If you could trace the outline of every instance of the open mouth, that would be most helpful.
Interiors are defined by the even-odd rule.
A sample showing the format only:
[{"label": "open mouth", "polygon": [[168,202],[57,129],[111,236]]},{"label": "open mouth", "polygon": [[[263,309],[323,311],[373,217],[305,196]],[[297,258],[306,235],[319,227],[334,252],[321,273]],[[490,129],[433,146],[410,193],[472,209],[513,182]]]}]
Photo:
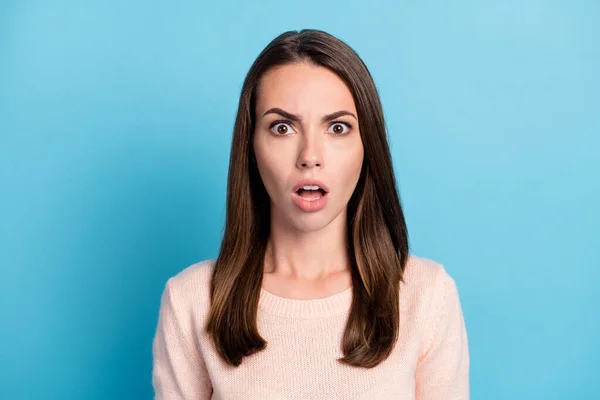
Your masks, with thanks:
[{"label": "open mouth", "polygon": [[317,200],[325,196],[327,193],[326,191],[320,188],[316,190],[307,190],[302,188],[298,190],[297,189],[296,193],[298,196],[305,200],[312,201]]}]

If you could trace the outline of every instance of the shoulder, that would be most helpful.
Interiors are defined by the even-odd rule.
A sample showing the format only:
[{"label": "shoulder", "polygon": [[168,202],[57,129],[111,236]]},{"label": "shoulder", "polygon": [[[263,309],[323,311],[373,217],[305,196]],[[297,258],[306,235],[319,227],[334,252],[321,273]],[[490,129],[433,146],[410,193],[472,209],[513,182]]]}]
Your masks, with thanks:
[{"label": "shoulder", "polygon": [[453,278],[442,263],[431,259],[414,255],[410,255],[405,268],[404,275],[404,281],[401,285],[401,291],[404,290],[404,298],[409,297],[420,303],[430,303],[435,297],[444,296],[448,293],[456,290],[456,286]]},{"label": "shoulder", "polygon": [[434,347],[440,355],[436,359],[447,357],[450,353],[459,354],[467,353],[466,357],[468,358],[466,331],[464,318],[458,290],[455,280],[441,263],[421,257],[411,256],[405,271],[405,283],[401,286],[404,290],[404,294],[400,290],[400,295],[404,300],[403,309],[409,316],[409,320],[414,322],[419,328],[420,335],[419,346],[419,360],[423,359]]},{"label": "shoulder", "polygon": [[405,284],[409,286],[421,286],[422,288],[434,286],[438,281],[443,280],[452,279],[443,264],[437,261],[430,259],[414,255],[410,255],[407,262],[404,273]]},{"label": "shoulder", "polygon": [[191,264],[168,279],[166,283],[163,296],[167,296],[171,302],[176,303],[179,308],[185,309],[191,307],[195,309],[199,306],[210,304],[210,285],[213,269],[216,262],[216,258],[211,258]]},{"label": "shoulder", "polygon": [[204,285],[209,285],[211,278],[213,269],[217,259],[215,258],[211,258],[191,264],[173,276],[169,278],[173,287],[180,291],[197,290]]}]

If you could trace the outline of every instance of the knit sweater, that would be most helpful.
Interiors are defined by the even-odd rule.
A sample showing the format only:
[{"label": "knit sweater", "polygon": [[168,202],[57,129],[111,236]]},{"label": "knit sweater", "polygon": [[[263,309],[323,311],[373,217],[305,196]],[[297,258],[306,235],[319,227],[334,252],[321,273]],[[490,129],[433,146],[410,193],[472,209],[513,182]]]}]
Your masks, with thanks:
[{"label": "knit sweater", "polygon": [[448,400],[469,400],[469,357],[466,328],[455,281],[442,265],[431,260],[410,255],[399,295],[400,313],[399,337],[390,356],[373,369],[354,367],[336,361],[343,356],[341,342],[352,299],[352,287],[325,298],[302,300],[279,297],[261,288],[257,321],[260,335],[268,342],[265,349],[243,359],[238,367],[230,366],[220,358],[208,333],[203,330],[207,321],[210,301],[209,292],[211,274],[216,258],[193,264],[167,280],[162,295],[152,350],[153,355],[152,382],[156,400],[206,400],[210,399],[279,400],[353,399]]}]

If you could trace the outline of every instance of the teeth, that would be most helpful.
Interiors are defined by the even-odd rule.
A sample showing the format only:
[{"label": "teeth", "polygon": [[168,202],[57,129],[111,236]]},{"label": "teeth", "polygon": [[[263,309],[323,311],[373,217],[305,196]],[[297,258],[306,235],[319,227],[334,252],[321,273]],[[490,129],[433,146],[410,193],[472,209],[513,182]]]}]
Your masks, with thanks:
[{"label": "teeth", "polygon": [[308,185],[301,187],[305,190],[318,190],[319,188],[319,186],[311,186]]}]

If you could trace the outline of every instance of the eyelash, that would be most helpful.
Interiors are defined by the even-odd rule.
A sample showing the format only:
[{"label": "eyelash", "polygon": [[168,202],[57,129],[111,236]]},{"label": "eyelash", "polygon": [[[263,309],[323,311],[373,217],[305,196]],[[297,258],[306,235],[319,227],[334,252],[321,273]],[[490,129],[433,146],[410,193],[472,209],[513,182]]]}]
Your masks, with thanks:
[{"label": "eyelash", "polygon": [[[352,125],[349,123],[342,121],[337,120],[339,121],[332,121],[330,125],[331,126],[335,124],[341,124],[346,126],[349,130],[348,132],[340,134],[333,134],[333,136],[345,136],[349,134],[351,129],[352,129]],[[275,126],[282,123],[287,124],[291,126],[293,124],[288,120],[277,120],[273,122],[272,122],[269,127],[270,131]],[[289,134],[283,134],[285,135],[275,133],[276,136],[286,136]]]}]

